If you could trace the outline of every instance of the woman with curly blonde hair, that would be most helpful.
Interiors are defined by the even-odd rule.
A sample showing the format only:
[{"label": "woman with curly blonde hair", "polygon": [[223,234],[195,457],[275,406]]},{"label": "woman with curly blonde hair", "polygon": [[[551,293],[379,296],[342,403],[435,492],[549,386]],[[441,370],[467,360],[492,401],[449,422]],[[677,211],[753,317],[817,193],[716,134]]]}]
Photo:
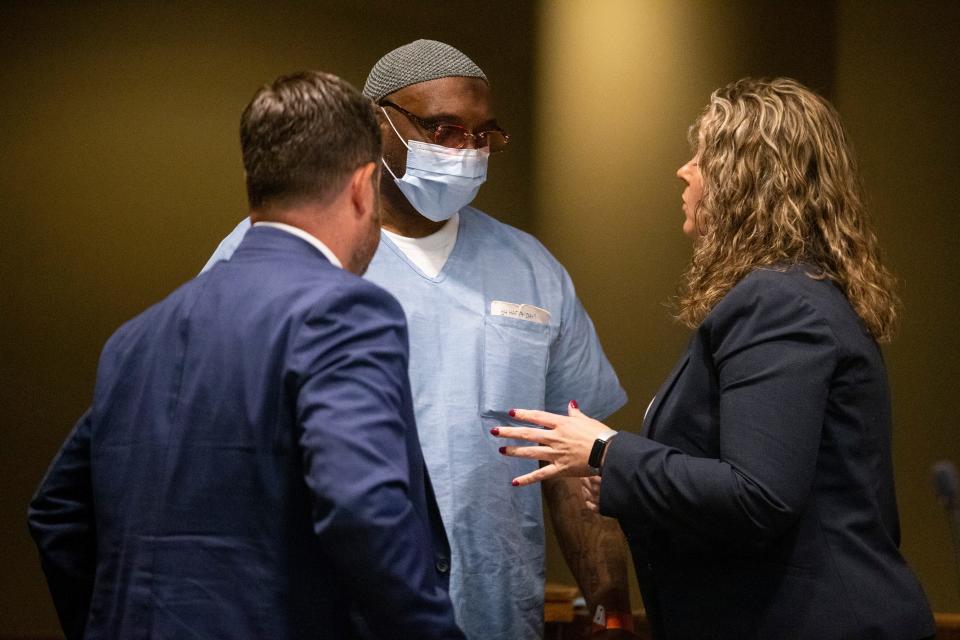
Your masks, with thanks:
[{"label": "woman with curly blonde hair", "polygon": [[695,157],[677,172],[682,180],[690,177],[705,186],[697,204],[686,204],[690,212],[683,231],[697,240],[693,260],[686,274],[680,301],[680,319],[694,329],[717,303],[746,275],[757,268],[807,264],[813,268],[811,275],[832,280],[840,287],[875,340],[890,341],[895,327],[897,300],[893,291],[894,279],[881,263],[878,243],[865,212],[856,164],[837,112],[828,102],[795,81],[781,78],[767,83],[744,79],[716,92],[691,129],[691,144],[697,151]]},{"label": "woman with curly blonde hair", "polygon": [[716,91],[690,131],[695,156],[676,173],[683,181],[684,232],[693,239],[694,252],[678,297],[678,317],[694,331],[689,347],[650,404],[639,435],[612,430],[582,413],[572,401],[568,417],[516,408],[511,416],[547,428],[499,427],[494,435],[533,442],[536,446],[503,447],[504,455],[539,459],[548,463],[513,483],[523,485],[560,475],[583,476],[586,506],[618,519],[629,541],[655,639],[918,639],[934,636],[933,620],[923,591],[899,551],[899,527],[892,472],[890,395],[879,342],[891,339],[898,312],[892,277],[882,264],[877,240],[865,211],[855,161],[837,112],[827,101],[792,79],[770,80],[743,79]]}]

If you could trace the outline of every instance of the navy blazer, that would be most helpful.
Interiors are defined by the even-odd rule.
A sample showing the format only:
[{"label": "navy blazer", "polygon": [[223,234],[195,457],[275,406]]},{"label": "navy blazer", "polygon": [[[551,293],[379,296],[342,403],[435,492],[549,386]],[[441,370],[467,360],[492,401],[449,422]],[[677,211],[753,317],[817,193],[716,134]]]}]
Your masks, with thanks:
[{"label": "navy blazer", "polygon": [[916,639],[934,635],[934,624],[924,593],[899,552],[899,529],[892,470],[890,397],[882,354],[841,291],[830,281],[812,279],[803,266],[782,270],[755,270],[721,299],[694,334],[688,349],[658,393],[645,418],[642,435],[623,433],[610,441],[601,484],[600,513],[618,518],[631,546],[643,598],[657,639]]},{"label": "navy blazer", "polygon": [[330,264],[314,246],[281,229],[252,228],[230,261],[216,265],[119,329],[108,341],[101,356],[93,404],[74,429],[30,504],[29,521],[64,629],[70,638],[453,638],[461,638],[447,593],[449,548],[421,454],[407,374],[408,351],[405,318],[399,304],[384,290]]}]

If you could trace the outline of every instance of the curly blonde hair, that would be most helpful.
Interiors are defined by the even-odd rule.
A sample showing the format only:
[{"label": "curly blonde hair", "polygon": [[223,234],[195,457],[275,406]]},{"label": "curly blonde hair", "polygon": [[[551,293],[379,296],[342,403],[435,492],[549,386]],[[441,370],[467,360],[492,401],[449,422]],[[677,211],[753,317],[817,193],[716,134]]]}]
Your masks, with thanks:
[{"label": "curly blonde hair", "polygon": [[704,191],[694,216],[698,232],[693,258],[683,278],[677,301],[679,319],[692,328],[699,325],[712,308],[746,275],[759,267],[782,268],[801,263],[811,266],[811,277],[831,279],[840,287],[872,336],[879,341],[890,341],[896,324],[898,301],[894,291],[895,280],[882,263],[878,241],[866,213],[856,162],[836,110],[823,98],[792,79],[755,80],[747,78],[717,90],[690,130],[691,144],[696,145]]}]

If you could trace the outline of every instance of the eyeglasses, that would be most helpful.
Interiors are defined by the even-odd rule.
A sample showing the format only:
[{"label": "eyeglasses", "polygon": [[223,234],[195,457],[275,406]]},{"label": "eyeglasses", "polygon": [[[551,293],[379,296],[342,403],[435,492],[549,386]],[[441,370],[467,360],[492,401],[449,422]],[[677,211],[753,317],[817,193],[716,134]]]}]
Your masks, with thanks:
[{"label": "eyeglasses", "polygon": [[461,149],[468,145],[468,139],[474,139],[477,148],[487,148],[491,154],[502,151],[509,141],[509,134],[498,128],[494,128],[474,133],[461,126],[452,124],[431,122],[413,114],[396,104],[387,100],[380,100],[379,105],[383,107],[390,107],[402,113],[410,120],[427,132],[433,143],[450,148]]}]

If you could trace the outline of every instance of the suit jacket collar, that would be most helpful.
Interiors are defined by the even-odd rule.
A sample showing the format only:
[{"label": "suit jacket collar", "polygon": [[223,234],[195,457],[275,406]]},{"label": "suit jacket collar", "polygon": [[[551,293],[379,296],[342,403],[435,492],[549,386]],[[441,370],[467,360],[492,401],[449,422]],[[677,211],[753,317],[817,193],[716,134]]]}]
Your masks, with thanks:
[{"label": "suit jacket collar", "polygon": [[321,251],[307,241],[288,232],[274,227],[258,226],[249,229],[230,260],[238,259],[243,260],[272,253],[280,253],[310,258],[318,258],[330,266],[334,266]]}]

